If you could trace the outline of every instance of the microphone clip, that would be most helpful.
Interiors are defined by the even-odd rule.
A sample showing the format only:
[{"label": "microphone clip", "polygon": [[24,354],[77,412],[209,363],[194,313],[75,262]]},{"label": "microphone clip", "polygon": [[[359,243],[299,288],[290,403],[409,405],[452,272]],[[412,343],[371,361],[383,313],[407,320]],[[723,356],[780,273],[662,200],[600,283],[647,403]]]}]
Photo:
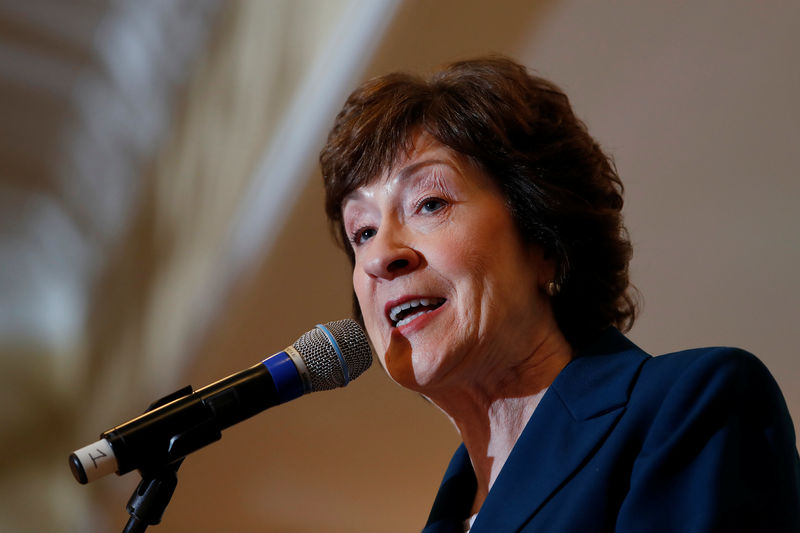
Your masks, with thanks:
[{"label": "microphone clip", "polygon": [[[126,506],[127,511],[130,517],[122,533],[143,533],[148,526],[159,524],[175,490],[177,483],[177,472],[183,461],[182,458],[156,469],[146,471],[140,470],[142,479],[133,492]],[[190,395],[193,391],[192,386],[188,385],[150,404],[145,412],[151,411],[171,402]]]}]

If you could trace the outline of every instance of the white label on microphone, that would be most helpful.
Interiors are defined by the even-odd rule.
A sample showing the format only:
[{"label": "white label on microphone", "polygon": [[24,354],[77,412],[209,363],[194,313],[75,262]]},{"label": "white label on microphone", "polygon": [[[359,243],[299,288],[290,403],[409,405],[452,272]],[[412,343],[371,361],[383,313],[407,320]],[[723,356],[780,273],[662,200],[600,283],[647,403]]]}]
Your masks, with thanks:
[{"label": "white label on microphone", "polygon": [[83,467],[87,478],[87,483],[94,480],[117,471],[117,462],[113,451],[107,440],[101,439],[95,443],[84,447],[74,452]]}]

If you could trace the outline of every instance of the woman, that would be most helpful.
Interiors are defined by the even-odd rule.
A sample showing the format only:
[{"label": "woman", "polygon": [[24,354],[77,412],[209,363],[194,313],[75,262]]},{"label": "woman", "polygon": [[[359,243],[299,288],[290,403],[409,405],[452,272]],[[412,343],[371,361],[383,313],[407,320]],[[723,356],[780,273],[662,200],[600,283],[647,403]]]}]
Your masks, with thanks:
[{"label": "woman", "polygon": [[782,395],[765,367],[751,355],[736,349],[702,349],[655,357],[646,354],[621,335],[633,324],[636,309],[627,274],[632,249],[622,222],[622,185],[612,164],[572,112],[567,98],[554,84],[534,76],[508,58],[489,58],[454,63],[428,80],[395,73],[365,83],[350,96],[337,118],[320,157],[326,189],[326,209],[353,265],[354,311],[364,324],[380,360],[393,381],[426,397],[448,415],[463,438],[442,482],[424,531],[665,531],[800,531],[800,472],[793,429]]}]

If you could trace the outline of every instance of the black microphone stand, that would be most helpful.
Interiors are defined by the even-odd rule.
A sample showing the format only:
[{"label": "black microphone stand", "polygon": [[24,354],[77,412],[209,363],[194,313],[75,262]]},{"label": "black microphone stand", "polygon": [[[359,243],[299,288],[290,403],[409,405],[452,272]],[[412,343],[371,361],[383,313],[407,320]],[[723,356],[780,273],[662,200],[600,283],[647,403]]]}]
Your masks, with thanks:
[{"label": "black microphone stand", "polygon": [[173,494],[177,484],[177,471],[183,461],[182,459],[154,472],[147,473],[143,472],[141,481],[131,496],[126,507],[130,517],[122,533],[143,533],[149,525],[154,525],[158,524]]},{"label": "black microphone stand", "polygon": [[[159,524],[165,510],[171,499],[177,484],[177,472],[184,459],[180,459],[161,467],[141,472],[142,479],[131,496],[126,506],[127,511],[130,517],[122,533],[143,533],[149,525],[155,525]],[[148,412],[192,393],[192,386],[187,386],[152,403],[145,412]]]}]

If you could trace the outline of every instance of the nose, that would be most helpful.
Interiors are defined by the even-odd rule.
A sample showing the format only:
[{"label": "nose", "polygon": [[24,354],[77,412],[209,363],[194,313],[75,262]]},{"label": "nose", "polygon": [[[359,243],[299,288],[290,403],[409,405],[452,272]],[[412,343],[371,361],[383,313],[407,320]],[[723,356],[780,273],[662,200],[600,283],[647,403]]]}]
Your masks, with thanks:
[{"label": "nose", "polygon": [[409,244],[403,233],[388,225],[383,225],[371,241],[369,248],[363,262],[364,271],[371,277],[390,280],[413,271],[418,268],[421,262],[420,254]]}]

